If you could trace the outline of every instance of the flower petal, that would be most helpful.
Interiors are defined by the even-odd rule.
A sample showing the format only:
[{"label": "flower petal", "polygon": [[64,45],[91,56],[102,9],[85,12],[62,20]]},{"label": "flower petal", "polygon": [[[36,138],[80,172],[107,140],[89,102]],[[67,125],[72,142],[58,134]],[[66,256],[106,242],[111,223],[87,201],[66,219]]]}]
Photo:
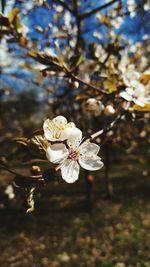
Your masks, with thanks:
[{"label": "flower petal", "polygon": [[71,133],[69,137],[68,138],[67,143],[70,148],[74,148],[73,149],[78,147],[81,141],[82,137],[82,131],[80,129],[76,128],[74,128]]},{"label": "flower petal", "polygon": [[132,101],[132,96],[130,95],[126,92],[121,92],[120,95],[121,97],[128,101]]},{"label": "flower petal", "polygon": [[62,175],[62,178],[68,183],[73,183],[78,179],[79,175],[79,164],[76,162],[78,161],[66,159],[60,166]]},{"label": "flower petal", "polygon": [[46,154],[47,157],[50,162],[54,163],[58,164],[56,163],[61,163],[63,161],[67,158],[69,153],[68,150],[64,144],[60,143],[61,144],[55,144],[48,147]]},{"label": "flower petal", "polygon": [[127,93],[128,94],[132,96],[134,95],[134,91],[133,88],[129,87],[128,86],[125,90]]},{"label": "flower petal", "polygon": [[61,128],[63,128],[67,126],[67,119],[63,116],[58,116],[56,117],[52,120],[56,127]]},{"label": "flower petal", "polygon": [[43,126],[44,134],[45,138],[50,141],[56,141],[56,138],[54,138],[55,134],[54,127],[54,125],[52,121],[48,119],[47,118],[44,122]]},{"label": "flower petal", "polygon": [[67,126],[61,134],[60,138],[61,136],[61,139],[66,140],[72,135],[73,135],[76,128],[74,127],[72,128]]},{"label": "flower petal", "polygon": [[84,156],[80,156],[79,161],[79,165],[80,163],[81,167],[87,170],[89,170],[93,171],[98,170],[102,168],[104,164],[103,163],[101,160],[101,158],[95,155],[91,154],[91,155]]},{"label": "flower petal", "polygon": [[138,98],[136,99],[137,98],[133,99],[133,102],[137,105],[143,107],[145,106],[146,102],[144,98]]},{"label": "flower petal", "polygon": [[91,153],[97,155],[100,149],[100,148],[97,144],[88,142],[85,141],[81,146],[80,144],[80,154],[86,155],[87,153]]}]

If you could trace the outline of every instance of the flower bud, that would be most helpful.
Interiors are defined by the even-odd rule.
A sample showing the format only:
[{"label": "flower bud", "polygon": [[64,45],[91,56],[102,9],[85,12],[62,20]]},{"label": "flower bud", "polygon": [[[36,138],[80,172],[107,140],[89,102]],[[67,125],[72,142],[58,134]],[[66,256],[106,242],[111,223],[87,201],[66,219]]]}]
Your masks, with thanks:
[{"label": "flower bud", "polygon": [[35,166],[32,166],[31,170],[30,170],[32,175],[40,175],[41,173],[41,168],[39,166],[33,165]]},{"label": "flower bud", "polygon": [[110,116],[114,114],[115,112],[115,110],[113,106],[111,105],[107,105],[104,110],[104,114],[107,116]]},{"label": "flower bud", "polygon": [[89,98],[84,104],[83,107],[83,111],[88,114],[92,115],[96,117],[99,116],[104,108],[104,107],[101,101],[97,101],[99,100],[93,98]]}]

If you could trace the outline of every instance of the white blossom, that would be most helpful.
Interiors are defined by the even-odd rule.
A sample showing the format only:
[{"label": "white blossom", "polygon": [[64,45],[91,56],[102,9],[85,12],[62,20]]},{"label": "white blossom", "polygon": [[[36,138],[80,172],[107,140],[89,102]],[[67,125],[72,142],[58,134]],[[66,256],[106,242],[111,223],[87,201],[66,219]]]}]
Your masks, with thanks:
[{"label": "white blossom", "polygon": [[62,141],[66,140],[70,138],[70,136],[79,136],[79,138],[82,134],[81,131],[77,128],[76,128],[74,123],[72,122],[70,122],[68,123],[66,118],[62,116],[58,116],[53,119],[54,120],[46,119],[43,125],[44,135],[46,139],[53,142],[56,141]]},{"label": "white blossom", "polygon": [[120,96],[126,100],[130,102],[133,101],[135,104],[140,106],[142,107],[146,106],[144,105],[149,102],[149,100],[145,95],[145,86],[139,82],[137,81],[133,81],[131,85],[133,86],[131,87],[129,87],[125,89],[125,91],[120,93]]},{"label": "white blossom", "polygon": [[15,197],[14,190],[12,186],[13,185],[8,185],[5,190],[5,194],[9,196],[8,197],[9,199],[13,199]]},{"label": "white blossom", "polygon": [[104,114],[107,116],[113,115],[115,112],[115,110],[113,106],[109,104],[109,105],[106,106],[104,110]]},{"label": "white blossom", "polygon": [[146,106],[144,105],[148,103],[149,103],[148,90],[148,86],[144,85],[140,82],[140,78],[141,74],[137,71],[135,70],[135,66],[132,64],[129,65],[122,69],[122,77],[124,82],[127,87],[124,92],[121,92],[120,95],[121,97],[130,102],[132,101],[136,104],[142,107]]},{"label": "white blossom", "polygon": [[104,108],[104,106],[101,101],[98,100],[94,98],[89,98],[83,105],[83,111],[87,114],[93,115],[95,116],[99,116],[103,110]]},{"label": "white blossom", "polygon": [[61,170],[62,178],[68,183],[73,183],[78,179],[79,175],[80,166],[85,169],[88,170],[93,171],[101,169],[103,166],[103,162],[102,162],[100,157],[98,156],[97,155],[99,151],[100,147],[97,145],[88,141],[86,141],[81,144],[81,138],[83,137],[77,138],[79,137],[74,136],[67,141],[67,143],[68,149],[65,144],[60,143],[58,144],[54,144],[48,147],[47,152],[46,154],[49,161],[55,164],[58,164],[58,168],[62,169]]}]

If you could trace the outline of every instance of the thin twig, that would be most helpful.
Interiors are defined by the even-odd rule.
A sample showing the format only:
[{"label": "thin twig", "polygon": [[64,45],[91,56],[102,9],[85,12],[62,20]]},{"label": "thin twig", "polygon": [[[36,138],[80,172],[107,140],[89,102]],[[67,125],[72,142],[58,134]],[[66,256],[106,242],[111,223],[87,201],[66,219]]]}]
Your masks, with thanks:
[{"label": "thin twig", "polygon": [[71,73],[69,74],[70,78],[72,78],[77,81],[95,90],[104,94],[106,94],[106,92],[104,90],[97,87],[83,80],[77,76]]},{"label": "thin twig", "polygon": [[104,9],[113,4],[117,2],[120,2],[120,0],[113,0],[109,2],[94,9],[86,13],[79,15],[80,20],[82,20],[89,17],[90,16]]}]

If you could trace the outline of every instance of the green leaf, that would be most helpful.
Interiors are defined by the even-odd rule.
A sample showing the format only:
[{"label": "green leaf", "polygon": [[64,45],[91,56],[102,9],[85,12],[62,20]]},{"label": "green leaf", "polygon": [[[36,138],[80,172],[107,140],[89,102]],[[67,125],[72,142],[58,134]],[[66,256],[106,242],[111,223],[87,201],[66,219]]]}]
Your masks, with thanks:
[{"label": "green leaf", "polygon": [[73,55],[70,59],[69,65],[70,69],[75,70],[83,61],[83,54],[78,54],[80,55]]},{"label": "green leaf", "polygon": [[43,69],[39,71],[43,73],[43,74],[48,71],[54,71],[55,72],[62,71],[62,68],[60,66],[54,65],[52,63],[52,65],[44,69]]},{"label": "green leaf", "polygon": [[30,50],[28,53],[28,55],[35,59],[37,61],[41,63],[41,64],[48,65],[50,69],[48,70],[60,71],[62,70],[62,66],[59,64],[59,60],[56,56],[45,53],[40,53],[36,51]]},{"label": "green leaf", "polygon": [[29,192],[27,200],[27,203],[29,207],[26,211],[26,213],[30,213],[34,211],[34,207],[35,203],[34,198],[34,194],[36,187],[32,187]]},{"label": "green leaf", "polygon": [[10,12],[9,17],[9,21],[12,25],[13,24],[17,16],[17,15],[20,11],[20,9],[19,8],[15,8]]},{"label": "green leaf", "polygon": [[20,144],[25,145],[23,146],[27,146],[28,142],[27,138],[23,137],[19,137],[17,138],[13,138],[13,140]]},{"label": "green leaf", "polygon": [[64,64],[63,56],[58,43],[56,41],[55,43],[58,54],[59,61],[61,66],[62,66],[63,68]]}]

